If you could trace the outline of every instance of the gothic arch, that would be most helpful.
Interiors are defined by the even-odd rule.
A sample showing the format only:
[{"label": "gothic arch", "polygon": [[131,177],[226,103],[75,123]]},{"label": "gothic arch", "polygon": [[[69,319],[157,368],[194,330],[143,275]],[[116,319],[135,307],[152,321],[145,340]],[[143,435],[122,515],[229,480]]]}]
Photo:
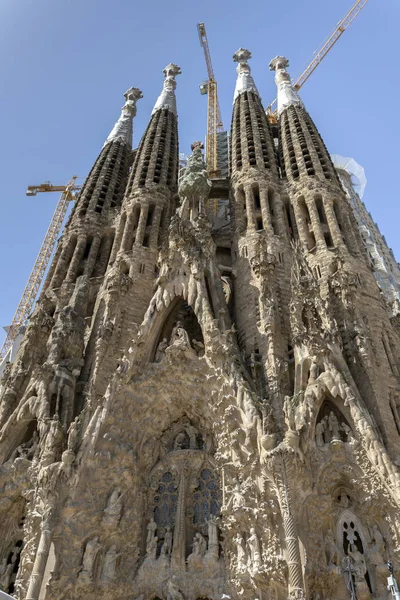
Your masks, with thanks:
[{"label": "gothic arch", "polygon": [[[187,313],[187,319],[184,315],[184,328],[188,333],[190,342],[194,339],[199,342],[203,343],[204,335],[196,310],[187,301],[183,295],[181,296],[175,296],[168,306],[163,308],[159,311],[157,310],[154,297],[151,305],[148,313],[148,320],[146,325],[146,316],[145,322],[141,327],[140,334],[147,338],[143,352],[144,358],[149,362],[154,362],[159,344],[165,337],[168,342],[172,333],[180,312]],[[145,324],[144,331],[142,329]]]}]

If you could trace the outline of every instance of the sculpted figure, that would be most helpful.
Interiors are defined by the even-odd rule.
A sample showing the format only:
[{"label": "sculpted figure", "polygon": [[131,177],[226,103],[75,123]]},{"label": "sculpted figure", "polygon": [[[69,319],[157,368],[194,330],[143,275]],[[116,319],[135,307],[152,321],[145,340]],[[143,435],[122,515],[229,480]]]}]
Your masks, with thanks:
[{"label": "sculpted figure", "polygon": [[325,443],[324,440],[324,433],[325,429],[323,421],[320,421],[316,426],[315,430],[316,444],[319,447],[323,447]]},{"label": "sculpted figure", "polygon": [[384,539],[378,527],[375,524],[372,529],[372,536],[374,543],[373,547],[369,550],[368,554],[370,562],[376,565],[380,565],[385,563],[386,546],[385,545]]},{"label": "sculpted figure", "polygon": [[80,574],[88,576],[91,580],[93,577],[93,573],[94,565],[96,558],[98,554],[101,549],[101,545],[99,542],[99,537],[95,535],[95,537],[87,542],[82,562],[82,569]]},{"label": "sculpted figure", "polygon": [[146,558],[151,560],[155,560],[156,559],[157,549],[158,538],[159,537],[155,536],[147,543],[146,548]]},{"label": "sculpted figure", "polygon": [[103,520],[107,525],[116,527],[118,525],[121,515],[122,509],[121,492],[119,488],[116,488],[111,494],[108,500],[106,508],[104,509],[104,513]]},{"label": "sculpted figure", "polygon": [[346,437],[346,442],[350,442],[352,438],[352,431],[351,429],[346,423],[342,422],[341,425],[341,429],[344,433]]},{"label": "sculpted figure", "polygon": [[13,572],[14,565],[13,561],[8,564],[7,563],[7,559],[5,558],[2,563],[1,567],[0,568],[0,589],[4,590],[4,591],[8,592],[10,584],[12,572]]},{"label": "sculpted figure", "polygon": [[339,427],[339,423],[337,418],[334,412],[332,411],[331,411],[328,418],[329,430],[331,433],[331,439],[334,440],[340,440]]},{"label": "sculpted figure", "polygon": [[155,362],[159,363],[160,362],[161,362],[164,357],[165,353],[165,350],[168,346],[168,342],[166,338],[163,338],[159,345],[158,345],[155,357]]},{"label": "sculpted figure", "polygon": [[324,540],[327,564],[328,566],[333,565],[338,566],[338,550],[333,538],[333,537],[329,531]]},{"label": "sculpted figure", "polygon": [[147,534],[146,545],[150,544],[152,540],[155,536],[155,533],[157,529],[157,525],[153,517],[152,517],[150,521],[147,526]]},{"label": "sculpted figure", "polygon": [[244,545],[244,539],[241,533],[237,533],[233,540],[235,542],[237,549],[237,566],[238,570],[244,570],[246,566],[246,551]]},{"label": "sculpted figure", "polygon": [[172,578],[168,580],[167,585],[167,600],[184,600],[184,595],[180,592],[176,576],[173,576]]},{"label": "sculpted figure", "polygon": [[312,359],[312,362],[310,368],[310,372],[308,382],[310,384],[314,383],[318,376],[318,365],[314,356]]},{"label": "sculpted figure", "polygon": [[107,552],[104,559],[104,563],[101,578],[103,580],[111,582],[115,580],[116,574],[116,566],[117,560],[120,555],[117,551],[114,544]]},{"label": "sculpted figure", "polygon": [[73,451],[74,453],[75,451],[77,446],[79,434],[79,418],[77,418],[73,421],[72,421],[68,430],[68,449]]},{"label": "sculpted figure", "polygon": [[242,492],[241,487],[240,481],[236,478],[235,486],[233,490],[232,491],[232,495],[230,500],[228,503],[228,507],[231,502],[233,510],[238,510],[244,507],[245,503],[244,496]]},{"label": "sculpted figure", "polygon": [[285,396],[283,407],[283,409],[285,416],[285,422],[289,430],[295,430],[295,414],[292,402],[290,396]]},{"label": "sculpted figure", "polygon": [[212,514],[207,522],[208,528],[208,543],[209,549],[215,546],[218,546],[218,535],[217,518],[213,515]]},{"label": "sculpted figure", "polygon": [[366,561],[364,556],[358,549],[354,544],[351,544],[349,549],[348,554],[354,561],[356,581],[363,582],[365,581],[365,575],[367,571]]},{"label": "sculpted figure", "polygon": [[161,551],[161,555],[162,554],[169,556],[170,555],[172,550],[173,534],[170,526],[167,526],[165,534],[164,541]]},{"label": "sculpted figure", "polygon": [[188,334],[184,328],[181,321],[177,321],[176,325],[173,330],[171,335],[170,344],[171,345],[186,348],[191,348],[191,346]]},{"label": "sculpted figure", "polygon": [[179,450],[186,449],[187,447],[187,441],[185,432],[181,431],[176,437],[174,443],[174,450]]},{"label": "sculpted figure", "polygon": [[261,557],[260,544],[254,527],[251,527],[250,532],[250,536],[247,541],[247,545],[249,550],[249,557],[250,565],[253,569],[259,567],[261,564]]}]

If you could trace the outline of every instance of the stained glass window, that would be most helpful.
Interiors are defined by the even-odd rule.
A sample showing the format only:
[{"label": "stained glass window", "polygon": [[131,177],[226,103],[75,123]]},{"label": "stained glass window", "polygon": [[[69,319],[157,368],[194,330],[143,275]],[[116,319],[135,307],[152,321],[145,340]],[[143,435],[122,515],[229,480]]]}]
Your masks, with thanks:
[{"label": "stained glass window", "polygon": [[204,523],[209,519],[211,515],[218,516],[220,511],[220,491],[218,483],[214,475],[210,469],[205,468],[200,472],[199,479],[199,484],[194,493],[194,523]]},{"label": "stained glass window", "polygon": [[165,472],[162,476],[154,498],[154,517],[155,521],[159,527],[173,526],[174,525],[177,506],[178,494],[178,489],[177,484],[173,475],[171,472]]}]

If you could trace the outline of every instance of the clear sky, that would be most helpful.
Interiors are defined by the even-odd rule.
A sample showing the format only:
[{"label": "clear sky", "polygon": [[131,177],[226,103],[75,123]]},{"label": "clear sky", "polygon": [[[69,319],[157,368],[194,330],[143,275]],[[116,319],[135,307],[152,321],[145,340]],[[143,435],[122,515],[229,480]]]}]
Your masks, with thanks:
[{"label": "clear sky", "polygon": [[[241,46],[252,51],[252,71],[265,106],[276,96],[273,75],[268,69],[269,60],[280,53],[290,58],[290,75],[299,75],[310,60],[313,52],[350,8],[354,0],[249,0],[188,0],[0,0],[0,118],[2,142],[0,148],[1,194],[0,243],[0,278],[1,284],[0,325],[9,324],[18,303],[58,198],[56,194],[40,194],[32,199],[25,196],[26,185],[48,181],[64,185],[72,175],[86,176],[120,112],[124,92],[132,85],[143,91],[134,125],[134,146],[138,144],[162,85],[162,70],[167,63],[175,62],[182,68],[177,90],[180,142],[180,151],[189,154],[192,141],[205,138],[207,98],[200,95],[198,86],[206,76],[206,67],[196,28],[198,21],[205,21],[217,81],[224,125],[229,128],[236,73],[232,55]],[[400,123],[397,103],[400,96],[400,79],[398,75],[400,5],[398,0],[370,0],[301,91],[301,95],[330,152],[351,156],[365,168],[368,182],[364,199],[398,259],[400,255],[399,223],[400,211],[398,192]]]}]

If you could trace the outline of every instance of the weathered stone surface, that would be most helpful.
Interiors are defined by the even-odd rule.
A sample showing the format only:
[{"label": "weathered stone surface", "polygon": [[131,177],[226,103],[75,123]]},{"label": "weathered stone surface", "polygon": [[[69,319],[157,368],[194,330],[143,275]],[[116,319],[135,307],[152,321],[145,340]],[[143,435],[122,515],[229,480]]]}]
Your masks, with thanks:
[{"label": "weathered stone surface", "polygon": [[[119,137],[106,143],[89,176],[64,234],[44,289],[16,359],[3,376],[0,412],[0,587],[22,600],[89,600],[306,599],[343,600],[351,575],[359,598],[387,599],[385,562],[390,558],[398,569],[400,484],[399,330],[378,289],[348,202],[318,131],[302,104],[286,105],[274,130],[269,126],[247,63],[250,53],[242,48],[231,136],[231,221],[220,230],[211,225],[204,206],[210,188],[199,143],[195,143],[178,191],[178,142],[174,95],[176,64],[167,67],[167,92],[156,105],[128,176],[130,149]],[[276,134],[280,139],[279,153],[275,151]]]}]

